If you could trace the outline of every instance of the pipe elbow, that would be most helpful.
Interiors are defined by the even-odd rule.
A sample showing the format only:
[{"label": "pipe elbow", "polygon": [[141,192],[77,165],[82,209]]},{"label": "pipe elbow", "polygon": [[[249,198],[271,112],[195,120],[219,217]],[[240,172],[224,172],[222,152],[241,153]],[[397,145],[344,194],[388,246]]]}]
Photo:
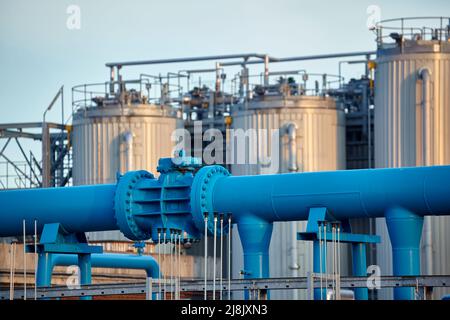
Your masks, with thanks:
[{"label": "pipe elbow", "polygon": [[421,67],[423,68],[419,69],[418,74],[419,78],[425,81],[429,79],[431,76],[431,71],[426,67]]}]

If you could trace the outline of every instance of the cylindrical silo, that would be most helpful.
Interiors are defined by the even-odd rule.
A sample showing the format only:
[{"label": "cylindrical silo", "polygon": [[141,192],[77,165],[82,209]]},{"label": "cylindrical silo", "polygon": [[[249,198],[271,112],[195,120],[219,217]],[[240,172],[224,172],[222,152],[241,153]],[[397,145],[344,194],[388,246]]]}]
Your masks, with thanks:
[{"label": "cylindrical silo", "polygon": [[[250,137],[245,148],[245,163],[237,163],[241,151],[236,142],[230,143],[233,150],[231,170],[233,175],[249,175],[283,173],[295,171],[301,172],[345,169],[345,116],[343,111],[337,108],[334,99],[324,96],[309,96],[305,95],[287,96],[261,96],[250,101],[247,106],[243,104],[232,113],[234,135],[238,136],[237,130],[241,129]],[[270,277],[306,276],[308,271],[312,271],[312,244],[304,241],[297,241],[296,233],[305,231],[306,222],[277,222],[274,226],[270,247]],[[240,278],[239,272],[243,269],[242,247],[236,228],[233,237],[233,278]],[[306,298],[306,293],[299,290],[271,291],[271,299],[287,299]],[[248,130],[254,130],[253,134]],[[270,156],[271,162],[267,161]]]},{"label": "cylindrical silo", "polygon": [[[450,164],[450,44],[447,26],[450,22],[448,18],[437,18],[433,21],[429,19],[425,22],[431,28],[413,28],[414,21],[410,19],[399,19],[380,23],[378,30],[378,41],[377,64],[375,82],[375,164],[377,168],[439,165]],[[431,275],[450,274],[450,234],[450,219],[446,217],[427,217],[424,224],[421,247],[421,273]],[[392,258],[390,241],[384,219],[377,219],[377,233],[382,236],[382,242],[377,249],[377,261],[383,275],[392,275]],[[438,298],[449,290],[434,289],[434,298]],[[380,292],[380,298],[391,298],[391,291]]]},{"label": "cylindrical silo", "polygon": [[[73,185],[113,183],[117,181],[117,174],[132,170],[145,170],[157,174],[156,169],[159,158],[172,156],[175,142],[171,141],[172,132],[178,127],[183,126],[173,108],[158,105],[137,103],[133,104],[116,104],[80,108],[73,116]],[[89,233],[90,240],[124,240],[125,238],[117,232]]]}]

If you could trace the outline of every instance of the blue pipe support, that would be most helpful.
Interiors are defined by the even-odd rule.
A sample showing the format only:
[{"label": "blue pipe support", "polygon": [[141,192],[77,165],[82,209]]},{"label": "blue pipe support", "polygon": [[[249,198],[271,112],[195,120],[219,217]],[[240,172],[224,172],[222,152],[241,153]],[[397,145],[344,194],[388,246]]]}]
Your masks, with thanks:
[{"label": "blue pipe support", "polygon": [[[91,284],[91,254],[80,254],[75,257],[77,257],[76,261],[78,264],[80,276],[80,285],[86,285]],[[79,300],[90,300],[93,298],[90,296],[84,296],[79,298],[81,299]]]},{"label": "blue pipe support", "polygon": [[[386,214],[386,222],[392,246],[393,268],[393,275],[400,276],[406,275],[413,276],[420,276],[420,242],[423,224],[423,217],[415,214],[402,208],[391,208]],[[415,300],[414,288],[394,288],[394,300]]]},{"label": "blue pipe support", "polygon": [[[244,279],[253,278],[269,278],[269,249],[271,237],[274,225],[251,215],[247,215],[241,219],[238,225],[238,229],[242,244],[244,255]],[[244,294],[247,300],[249,297],[249,293],[247,289]],[[269,292],[267,296],[269,297]]]},{"label": "blue pipe support", "polygon": [[[353,276],[367,276],[366,248],[366,243],[352,243],[352,258]],[[368,300],[368,288],[355,288],[354,291],[356,300]]]},{"label": "blue pipe support", "polygon": [[[320,244],[319,240],[314,240],[313,243],[313,272],[317,274],[322,273],[322,274],[326,274],[327,270],[326,269],[327,262],[326,261],[326,256],[325,245],[323,249],[324,250],[320,250]],[[325,288],[321,289],[319,288],[315,288],[314,291],[314,300],[326,300],[327,298],[327,293],[326,295],[327,289]]]}]

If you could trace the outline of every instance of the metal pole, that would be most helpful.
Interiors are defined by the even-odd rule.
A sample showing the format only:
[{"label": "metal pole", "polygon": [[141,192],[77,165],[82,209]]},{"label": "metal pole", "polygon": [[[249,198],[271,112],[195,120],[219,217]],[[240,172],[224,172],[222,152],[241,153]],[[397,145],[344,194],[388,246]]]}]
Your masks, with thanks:
[{"label": "metal pole", "polygon": [[16,247],[15,242],[11,242],[10,249],[10,300],[14,300],[14,286],[15,278],[14,280],[15,274],[15,255]]},{"label": "metal pole", "polygon": [[158,263],[159,267],[158,282],[158,300],[161,300],[161,270],[162,266],[161,255],[161,238],[160,229],[158,229]]},{"label": "metal pole", "polygon": [[325,300],[328,300],[328,283],[327,258],[327,253],[328,255],[327,248],[327,222],[324,222],[324,256],[325,260],[324,263],[325,281],[325,289],[326,287],[325,294]]},{"label": "metal pole", "polygon": [[170,296],[170,300],[173,300],[174,288],[173,289],[174,274],[173,276],[174,270],[173,266],[174,264],[174,256],[172,248],[173,242],[173,230],[170,230],[170,242],[169,246],[170,250],[170,285],[171,291]]},{"label": "metal pole", "polygon": [[152,300],[152,278],[150,277],[146,277],[146,300]]},{"label": "metal pole", "polygon": [[338,224],[337,229],[337,248],[338,252],[337,255],[338,259],[338,263],[337,268],[338,266],[338,283],[339,299],[341,298],[340,293],[341,288],[340,281],[340,224]]},{"label": "metal pole", "polygon": [[217,243],[216,245],[217,239],[217,214],[214,214],[214,229],[213,248],[213,300],[215,300],[216,296],[216,251]]},{"label": "metal pole", "polygon": [[181,232],[178,237],[179,241],[178,240],[179,245],[178,256],[178,299],[181,299],[181,287],[180,289],[181,281],[181,242],[182,232]]},{"label": "metal pole", "polygon": [[27,269],[26,250],[26,222],[24,218],[23,223],[23,266],[24,288],[24,300],[28,299],[27,298]]},{"label": "metal pole", "polygon": [[228,289],[228,300],[231,300],[231,257],[231,224],[232,220],[231,219],[231,215],[229,215],[228,220]]},{"label": "metal pole", "polygon": [[223,214],[221,214],[220,219],[220,300],[222,300],[223,278]]},{"label": "metal pole", "polygon": [[205,225],[204,232],[204,242],[205,240],[204,249],[204,300],[207,300],[207,248],[208,250],[207,243],[207,233],[208,217],[207,213],[205,213],[204,222],[204,227]]},{"label": "metal pole", "polygon": [[333,271],[334,299],[336,300],[338,299],[337,294],[337,282],[336,278],[337,274],[337,254],[336,229],[336,225],[337,224],[333,223]]},{"label": "metal pole", "polygon": [[[321,222],[318,222],[319,226],[319,267],[320,277],[319,275],[320,281],[320,300],[323,300],[323,271],[322,273],[323,267],[322,254],[323,248],[323,244],[322,237],[321,232],[322,234],[323,227]],[[312,283],[314,286],[314,281]]]},{"label": "metal pole", "polygon": [[37,221],[35,218],[34,223],[34,260],[35,264],[34,269],[35,274],[34,278],[35,282],[34,287],[34,300],[37,300],[37,269],[38,263],[37,244]]},{"label": "metal pole", "polygon": [[[167,290],[166,281],[166,272],[164,272],[163,275],[164,297],[163,301],[164,300],[166,300],[166,288]],[[166,255],[166,229],[163,229],[164,234],[163,235],[164,251],[164,255]],[[166,261],[166,257],[164,257],[164,261]]]}]

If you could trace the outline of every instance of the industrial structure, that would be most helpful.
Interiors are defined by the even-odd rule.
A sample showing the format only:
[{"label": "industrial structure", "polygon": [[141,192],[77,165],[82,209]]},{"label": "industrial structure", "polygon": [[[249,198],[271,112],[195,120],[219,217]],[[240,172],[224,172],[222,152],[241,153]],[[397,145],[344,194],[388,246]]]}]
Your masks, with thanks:
[{"label": "industrial structure", "polygon": [[[0,138],[6,142],[0,151],[7,169],[0,171],[0,235],[3,239],[2,283],[9,286],[0,293],[0,299],[80,297],[86,299],[112,295],[166,299],[439,299],[450,292],[450,240],[446,231],[450,228],[450,192],[447,185],[450,177],[450,98],[450,17],[404,18],[382,21],[375,27],[377,50],[281,58],[259,53],[108,63],[109,81],[82,85],[72,88],[72,111],[68,121],[64,116],[64,90],[62,86],[37,124],[0,124]],[[141,72],[132,80],[121,79],[123,67],[182,64],[184,68],[161,76]],[[300,68],[303,60],[338,59],[339,73],[316,73]],[[63,287],[66,276],[55,282],[55,267],[77,265],[75,286]],[[343,64],[363,65],[361,78],[345,80],[340,72]],[[32,139],[41,142],[42,158],[26,152],[19,139]],[[60,98],[62,114],[61,124],[46,123],[45,116]],[[14,141],[24,161],[14,161],[5,152],[10,142]],[[184,66],[192,62],[214,63],[212,68],[189,69]],[[140,269],[142,273],[117,273],[115,269]],[[378,285],[368,288],[367,279],[375,274]],[[296,69],[278,69],[288,62],[300,64]],[[99,280],[102,274],[109,274],[111,284]],[[18,268],[17,246],[23,253]],[[145,283],[130,282],[140,275]],[[108,268],[94,274],[92,268]]]}]

